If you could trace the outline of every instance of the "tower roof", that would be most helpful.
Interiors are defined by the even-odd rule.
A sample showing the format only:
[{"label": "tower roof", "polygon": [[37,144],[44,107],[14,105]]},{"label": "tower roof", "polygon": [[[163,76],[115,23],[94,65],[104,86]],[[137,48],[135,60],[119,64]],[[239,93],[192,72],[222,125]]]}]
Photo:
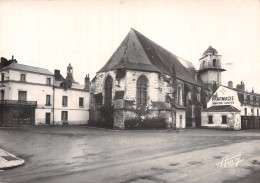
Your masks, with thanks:
[{"label": "tower roof", "polygon": [[217,50],[214,48],[210,46],[209,46],[207,50],[203,53],[203,56],[207,55],[208,53],[213,54],[213,55],[218,54]]},{"label": "tower roof", "polygon": [[160,72],[163,76],[166,74],[170,76],[174,74],[173,69],[173,65],[175,69],[176,78],[183,80],[195,85],[204,86],[200,80],[196,81],[195,76],[196,73],[195,68],[192,63],[182,59],[178,57],[173,54],[149,39],[137,31],[132,28],[121,44],[113,54],[106,64],[98,72],[105,72],[111,70],[122,69],[137,70],[155,72]]},{"label": "tower roof", "polygon": [[69,63],[68,67],[66,68],[72,68],[71,64]]}]

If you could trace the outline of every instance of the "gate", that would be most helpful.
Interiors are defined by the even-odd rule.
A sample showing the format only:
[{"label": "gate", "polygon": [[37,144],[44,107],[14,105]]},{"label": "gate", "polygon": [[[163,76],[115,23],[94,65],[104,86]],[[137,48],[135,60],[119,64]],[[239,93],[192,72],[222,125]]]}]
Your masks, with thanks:
[{"label": "gate", "polygon": [[258,116],[241,116],[241,128],[242,130],[247,129],[260,129],[260,117]]}]

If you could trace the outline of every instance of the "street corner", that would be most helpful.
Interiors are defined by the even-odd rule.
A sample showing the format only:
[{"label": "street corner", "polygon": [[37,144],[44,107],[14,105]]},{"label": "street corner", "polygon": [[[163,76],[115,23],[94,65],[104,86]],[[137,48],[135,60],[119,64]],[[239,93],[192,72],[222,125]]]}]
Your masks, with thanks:
[{"label": "street corner", "polygon": [[17,167],[22,165],[26,162],[24,160],[18,157],[16,157],[16,156],[1,149],[0,150],[0,171],[1,171]]}]

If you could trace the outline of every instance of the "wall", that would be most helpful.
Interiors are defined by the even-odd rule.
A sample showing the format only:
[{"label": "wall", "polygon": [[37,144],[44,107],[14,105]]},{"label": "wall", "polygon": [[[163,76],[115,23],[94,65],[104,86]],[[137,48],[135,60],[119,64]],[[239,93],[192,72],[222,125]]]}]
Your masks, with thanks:
[{"label": "wall", "polygon": [[35,125],[39,125],[46,124],[46,113],[50,113],[50,123],[52,126],[53,122],[53,116],[52,109],[50,108],[48,109],[44,108],[46,109],[42,108],[43,109],[39,108],[36,108],[35,113]]},{"label": "wall", "polygon": [[[176,127],[179,128],[186,128],[186,111],[181,109],[178,109],[176,112]],[[180,115],[182,115],[182,123],[180,123]]]},{"label": "wall", "polygon": [[[222,86],[221,85],[213,95],[211,99],[209,100],[207,104],[207,108],[211,107],[212,106],[229,105],[231,105],[238,109],[240,109],[241,104],[238,98],[238,96],[237,92],[228,88]],[[232,97],[227,99],[229,100],[217,100],[216,97],[220,98],[221,97]]]},{"label": "wall", "polygon": [[[8,78],[5,78],[6,81],[10,80],[9,82],[5,82],[6,87],[4,87],[5,93],[5,100],[18,100],[18,91],[27,91],[27,101],[37,101],[37,105],[35,111],[35,124],[45,124],[46,113],[51,113],[50,122],[51,126],[53,123],[53,86],[47,84],[47,78],[51,78],[51,84],[53,84],[53,77],[48,75],[19,71],[13,70],[9,70],[8,74]],[[72,89],[64,90],[61,88],[55,88],[55,102],[54,112],[55,110],[54,118],[55,124],[62,124],[61,119],[61,111],[68,111],[68,123],[73,125],[80,124],[87,124],[89,117],[89,91],[83,90]],[[68,106],[63,108],[62,104],[62,96],[68,96]],[[84,97],[84,107],[79,107],[79,97]],[[20,82],[20,74],[26,74],[26,78],[25,82]],[[46,95],[50,95],[50,105],[46,106]]]},{"label": "wall", "polygon": [[47,84],[46,81],[47,83],[47,78],[51,78],[51,83],[53,83],[53,76],[51,75],[40,74],[23,71],[9,70],[9,80],[20,81],[21,74],[25,74],[26,76],[26,82],[31,83],[43,84]]},{"label": "wall", "polygon": [[[55,88],[55,98],[54,105],[55,103],[54,114],[54,124],[56,125],[60,125],[62,124],[61,117],[61,111],[68,111],[68,124],[73,125],[83,124],[87,124],[87,123],[89,119],[89,91],[84,90],[80,90],[70,89],[65,90],[61,88]],[[62,98],[63,96],[67,96],[67,106],[62,106]],[[84,99],[83,103],[83,107],[79,107],[79,97],[83,97]]]},{"label": "wall", "polygon": [[[171,106],[170,101],[166,101],[166,95],[173,96],[168,93],[172,93],[171,84],[164,79],[161,74],[152,72],[147,72],[127,70],[126,69],[125,74],[122,78],[116,78],[117,71],[113,71],[98,73],[91,83],[91,93],[90,116],[90,120],[96,121],[97,120],[105,120],[100,118],[100,107],[102,107],[95,102],[95,95],[102,94],[103,99],[101,104],[104,105],[104,94],[105,96],[104,88],[105,78],[109,75],[113,78],[112,99],[115,110],[114,113],[114,125],[121,128],[125,125],[123,121],[140,117],[140,112],[136,103],[136,87],[137,81],[140,76],[145,75],[148,80],[147,97],[147,105],[145,108],[148,110],[141,115],[147,118],[164,118],[168,124],[172,117],[171,112]],[[184,103],[184,85],[183,81],[177,80],[176,86],[180,86],[182,88],[181,105],[185,104]],[[124,95],[122,99],[114,99],[115,95],[117,91],[121,91]],[[183,115],[185,121],[186,116]],[[185,127],[186,125],[182,125]]]},{"label": "wall", "polygon": [[[239,112],[202,112],[202,126],[205,126],[211,128],[211,127],[228,128],[238,130],[242,129],[241,128],[241,120]],[[222,115],[226,115],[227,117],[227,124],[222,124]],[[209,115],[213,116],[213,124],[208,124],[209,120],[208,121],[208,116],[211,116]]]}]

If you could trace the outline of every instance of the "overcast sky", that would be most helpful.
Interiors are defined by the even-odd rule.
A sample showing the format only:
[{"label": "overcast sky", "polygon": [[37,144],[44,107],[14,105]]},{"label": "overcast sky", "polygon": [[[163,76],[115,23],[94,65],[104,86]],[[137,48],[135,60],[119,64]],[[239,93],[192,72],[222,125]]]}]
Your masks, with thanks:
[{"label": "overcast sky", "polygon": [[235,85],[243,79],[249,92],[254,87],[255,91],[260,92],[260,1],[256,0],[177,0],[126,0],[86,1],[64,0],[12,1],[0,0],[0,56],[10,59],[13,54],[19,63],[29,65],[47,68],[53,73],[55,68],[61,70],[62,75],[66,76],[66,68],[70,62],[73,67],[75,80],[83,84],[85,75],[89,73],[92,80],[97,71],[104,65],[129,32],[132,27],[152,40],[178,56],[193,63],[198,70],[199,60],[209,45],[217,49],[222,56],[222,65],[227,71],[222,74],[222,84],[227,85],[228,80],[233,80]]}]

